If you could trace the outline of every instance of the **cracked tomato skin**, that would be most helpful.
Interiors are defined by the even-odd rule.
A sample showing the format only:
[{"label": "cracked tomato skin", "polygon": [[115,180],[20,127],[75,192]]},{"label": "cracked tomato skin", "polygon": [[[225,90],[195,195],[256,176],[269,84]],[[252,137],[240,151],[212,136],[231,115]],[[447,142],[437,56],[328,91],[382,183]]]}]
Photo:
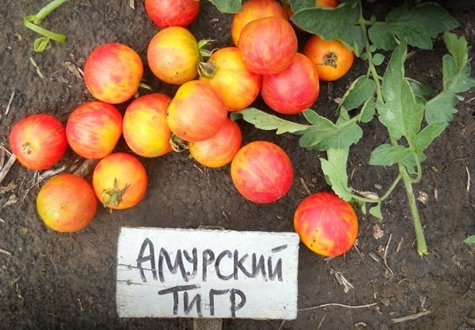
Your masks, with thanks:
[{"label": "cracked tomato skin", "polygon": [[239,48],[242,58],[247,68],[254,73],[264,75],[275,74],[282,71],[290,65],[293,57],[297,53],[298,43],[297,36],[291,24],[285,19],[278,17],[267,17],[252,21],[243,28],[240,35]]},{"label": "cracked tomato skin", "polygon": [[356,239],[358,232],[358,221],[357,216],[351,204],[339,198],[336,194],[328,192],[320,192],[309,196],[302,201],[298,206],[294,215],[294,229],[299,235],[301,242],[312,251],[320,255],[333,257],[341,255],[348,251],[353,245]]},{"label": "cracked tomato skin", "polygon": [[21,164],[27,168],[34,170],[44,170],[50,168],[62,158],[67,150],[68,144],[64,125],[54,116],[46,114],[35,114],[26,117],[17,122],[12,128],[9,135],[9,143],[13,153]]},{"label": "cracked tomato skin", "polygon": [[231,33],[232,39],[235,46],[238,46],[241,32],[245,25],[257,19],[268,17],[280,17],[284,19],[288,20],[287,12],[284,9],[282,5],[278,2],[274,0],[260,0],[256,1],[247,1],[242,4],[242,10],[234,15],[232,20]]},{"label": "cracked tomato skin", "polygon": [[241,195],[252,202],[261,204],[274,202],[283,197],[291,187],[293,179],[293,168],[289,157],[283,149],[274,143],[265,141],[253,141],[240,149],[235,156],[231,164],[231,177],[234,184]]},{"label": "cracked tomato skin", "polygon": [[143,75],[143,64],[141,59],[135,50],[125,45],[118,43],[108,43],[99,46],[92,51],[86,60],[84,68],[84,78],[85,84],[90,93],[97,99],[108,103],[115,104],[123,103],[133,97],[137,91]]},{"label": "cracked tomato skin", "polygon": [[275,111],[282,114],[297,114],[310,107],[318,99],[320,88],[319,79],[317,70],[314,64],[304,55],[300,53],[296,53],[290,65],[281,72],[273,75],[267,75],[263,77],[261,91],[261,95],[266,104]]},{"label": "cracked tomato skin", "polygon": [[94,191],[97,197],[105,207],[118,210],[132,207],[138,204],[144,197],[147,189],[148,179],[146,171],[142,163],[134,156],[130,154],[121,152],[117,152],[109,155],[99,161],[96,166],[93,172],[92,183]]},{"label": "cracked tomato skin", "polygon": [[116,107],[110,104],[100,101],[90,101],[81,105],[72,111],[68,119],[66,126],[66,132],[68,143],[75,152],[82,157],[89,159],[100,159],[106,156],[112,152],[122,134],[122,115]]},{"label": "cracked tomato skin", "polygon": [[131,150],[139,156],[151,158],[164,155],[172,151],[170,143],[171,131],[168,126],[166,117],[167,109],[171,99],[168,95],[161,93],[153,93],[141,96],[131,102],[126,109],[123,121],[123,133],[125,141]]},{"label": "cracked tomato skin", "polygon": [[49,178],[41,188],[37,196],[36,205],[38,214],[47,227],[59,232],[76,232],[83,229],[88,226],[95,216],[97,209],[97,199],[90,183],[83,178],[74,174],[62,173]]},{"label": "cracked tomato skin", "polygon": [[171,26],[176,26],[187,27],[198,15],[200,8],[200,2],[197,0],[145,0],[145,7],[147,14],[154,23],[161,28],[165,28]]},{"label": "cracked tomato skin", "polygon": [[317,68],[320,81],[334,81],[341,78],[349,71],[353,64],[354,58],[354,54],[350,49],[346,48],[344,44],[338,40],[325,40],[316,35],[309,38],[304,47],[303,53],[314,63]]},{"label": "cracked tomato skin", "polygon": [[206,82],[198,80],[192,80],[180,86],[169,105],[167,115],[167,120],[170,130],[179,138],[188,142],[196,142],[205,140],[210,138],[218,132],[226,120],[228,112],[224,103],[218,91],[210,84]]}]

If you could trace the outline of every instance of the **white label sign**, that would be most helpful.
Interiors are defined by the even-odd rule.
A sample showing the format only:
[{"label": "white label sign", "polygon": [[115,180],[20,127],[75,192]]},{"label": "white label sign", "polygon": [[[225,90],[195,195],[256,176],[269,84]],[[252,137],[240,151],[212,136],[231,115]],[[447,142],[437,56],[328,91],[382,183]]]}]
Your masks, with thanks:
[{"label": "white label sign", "polygon": [[123,227],[118,242],[117,288],[117,309],[120,317],[161,317],[224,318],[281,319],[295,319],[297,315],[297,284],[299,239],[297,233],[242,232],[232,231],[147,228],[131,228]]}]

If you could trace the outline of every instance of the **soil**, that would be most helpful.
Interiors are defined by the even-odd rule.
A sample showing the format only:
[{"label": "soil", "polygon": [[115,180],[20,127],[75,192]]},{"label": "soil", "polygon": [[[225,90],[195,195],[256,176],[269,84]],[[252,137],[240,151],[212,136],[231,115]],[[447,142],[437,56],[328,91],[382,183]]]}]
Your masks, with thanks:
[{"label": "soil", "polygon": [[[36,214],[35,198],[41,184],[35,184],[35,173],[15,163],[1,184],[0,201],[0,329],[193,329],[193,319],[122,319],[118,317],[115,301],[117,244],[120,228],[124,226],[138,227],[189,228],[217,227],[241,231],[292,231],[293,212],[300,201],[311,192],[328,190],[321,172],[318,160],[323,154],[300,149],[297,137],[260,131],[240,121],[245,143],[259,139],[274,141],[289,153],[295,168],[295,178],[291,190],[283,199],[268,205],[258,205],[244,200],[232,185],[228,168],[208,169],[189,159],[187,153],[174,153],[154,159],[142,159],[150,179],[146,198],[135,208],[111,213],[100,207],[95,220],[85,230],[72,234],[61,234],[48,230]],[[450,127],[428,148],[422,181],[415,188],[416,195],[426,195],[426,201],[418,204],[430,253],[422,258],[416,252],[414,231],[403,186],[399,186],[383,206],[383,222],[361,214],[357,246],[343,256],[329,260],[314,254],[304,247],[300,248],[298,284],[298,317],[294,321],[233,319],[222,320],[224,329],[475,329],[475,246],[462,243],[467,236],[475,234],[475,179],[470,180],[470,173],[475,174],[475,89],[466,92]],[[105,42],[121,42],[134,48],[145,62],[147,44],[158,29],[146,16],[142,1],[135,1],[135,10],[129,6],[129,1],[83,0],[67,2],[42,22],[44,27],[69,36],[65,44],[53,43],[50,49],[41,54],[32,53],[32,45],[36,35],[21,24],[23,16],[37,12],[42,5],[35,1],[5,0],[0,2],[0,19],[3,29],[0,39],[1,86],[0,95],[0,142],[8,149],[8,134],[13,124],[27,115],[44,112],[56,115],[64,122],[73,109],[91,98],[78,71],[93,48]],[[378,192],[392,181],[394,171],[388,168],[370,167],[367,162],[375,143],[386,140],[386,134],[375,121],[364,126],[365,135],[361,143],[351,151],[351,185],[357,189]],[[221,14],[210,2],[202,1],[201,13],[189,28],[198,39],[212,38],[216,48],[231,45],[230,27],[231,15]],[[407,61],[407,75],[417,78],[435,93],[441,88],[441,59],[446,51],[441,40],[437,40],[432,51],[417,50]],[[365,64],[358,59],[349,74],[335,83],[322,83],[320,98],[313,108],[330,118],[336,106],[334,99],[342,96],[352,79],[365,72]],[[466,37],[470,45],[475,45],[475,7],[471,0],[442,4],[461,23],[455,32]],[[66,156],[55,168],[65,165],[65,172],[72,172],[85,161],[69,150]],[[160,82],[146,69],[145,78],[154,90],[173,95],[176,89]],[[367,6],[368,16],[375,12],[380,16],[403,1],[390,3],[378,2]],[[40,78],[29,57],[34,58],[44,78]],[[347,289],[338,280],[342,276],[351,284]],[[128,151],[122,139],[116,149]],[[255,106],[265,108],[260,100]],[[84,176],[90,179],[90,169]]]}]

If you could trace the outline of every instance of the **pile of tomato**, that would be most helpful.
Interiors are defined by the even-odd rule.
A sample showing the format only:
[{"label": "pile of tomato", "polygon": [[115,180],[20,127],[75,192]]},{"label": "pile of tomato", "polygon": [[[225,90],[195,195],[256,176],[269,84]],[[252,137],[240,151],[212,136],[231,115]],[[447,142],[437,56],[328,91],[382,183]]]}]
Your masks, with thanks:
[{"label": "pile of tomato", "polygon": [[[159,92],[137,95],[145,69],[142,60],[134,49],[119,43],[108,43],[97,46],[89,55],[84,66],[84,83],[95,100],[80,105],[71,112],[65,125],[49,114],[38,114],[27,117],[15,124],[10,133],[10,146],[20,163],[31,170],[43,170],[51,167],[63,157],[68,147],[83,158],[98,160],[90,182],[74,174],[59,174],[47,180],[37,195],[37,211],[48,227],[61,232],[74,232],[85,228],[95,216],[98,202],[111,209],[123,209],[135,206],[144,198],[147,186],[147,172],[137,156],[148,158],[159,157],[185,147],[196,162],[211,168],[230,166],[230,174],[237,191],[245,198],[256,203],[271,203],[283,197],[290,189],[293,179],[292,163],[286,152],[274,142],[254,141],[242,147],[242,134],[239,125],[230,119],[230,113],[248,107],[260,96],[272,111],[286,115],[298,114],[317,102],[321,82],[339,79],[349,70],[353,62],[353,53],[337,40],[327,41],[316,35],[309,38],[302,53],[298,52],[297,28],[289,21],[290,5],[272,0],[251,0],[244,2],[242,11],[234,15],[231,28],[233,45],[210,52],[205,49],[206,42],[198,41],[187,27],[199,14],[200,2],[195,0],[145,0],[146,14],[160,29],[147,46],[147,62],[152,73],[163,82],[179,86],[173,97]],[[305,199],[295,212],[294,225],[304,244],[319,254],[333,256],[346,252],[355,241],[358,228],[356,215],[351,205],[331,193],[317,193]],[[122,135],[131,152],[115,152],[116,145]],[[317,0],[316,6],[336,7],[338,2]],[[124,114],[115,106],[128,101]]]}]

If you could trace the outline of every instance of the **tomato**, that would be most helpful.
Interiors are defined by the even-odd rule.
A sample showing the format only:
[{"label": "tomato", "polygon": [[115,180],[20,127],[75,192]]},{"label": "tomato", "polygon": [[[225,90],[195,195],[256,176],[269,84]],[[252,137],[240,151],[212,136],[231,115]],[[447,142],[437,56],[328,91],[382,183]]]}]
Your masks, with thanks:
[{"label": "tomato", "polygon": [[270,203],[276,201],[281,198],[287,193],[291,186],[293,178],[293,169],[290,159],[285,151],[280,147],[273,143],[265,141],[253,141],[240,149],[235,156],[231,164],[231,175],[233,183],[241,195],[252,202],[259,203]]},{"label": "tomato", "polygon": [[70,146],[79,156],[89,159],[100,159],[111,153],[115,147],[122,133],[122,115],[116,107],[110,104],[100,101],[89,101],[81,105],[72,111],[68,119],[66,126],[66,135]]},{"label": "tomato", "polygon": [[161,28],[165,28],[169,26],[176,26],[187,27],[198,15],[200,7],[200,2],[197,0],[145,0],[145,7],[147,14],[153,22]]},{"label": "tomato", "polygon": [[255,20],[249,23],[243,28],[240,36],[239,49],[245,64],[249,70],[255,73],[264,75],[277,73],[283,70],[290,65],[293,57],[297,51],[298,44],[297,37],[293,28],[288,21],[279,17],[268,17]]},{"label": "tomato", "polygon": [[39,216],[48,227],[59,232],[76,232],[83,229],[88,226],[95,216],[97,209],[97,199],[90,183],[83,178],[74,174],[62,173],[49,178],[41,188],[36,199],[36,206]]},{"label": "tomato", "polygon": [[234,15],[232,20],[231,33],[232,39],[235,46],[238,46],[241,32],[245,25],[255,20],[260,18],[271,17],[280,17],[287,20],[288,17],[286,12],[280,3],[274,0],[262,0],[258,1],[250,1],[244,2],[242,6],[242,10]]},{"label": "tomato", "polygon": [[17,122],[11,129],[9,137],[9,143],[13,153],[21,164],[27,168],[35,170],[43,170],[51,167],[59,161],[64,155],[68,146],[64,125],[56,117],[46,114],[34,114],[26,117]]},{"label": "tomato", "polygon": [[172,134],[168,126],[166,117],[167,109],[171,99],[168,95],[161,93],[154,93],[145,95],[139,97],[130,103],[125,112],[123,122],[123,132],[124,138],[127,144],[133,152],[141,156],[150,158],[163,155],[172,151],[171,146],[169,141]]},{"label": "tomato", "polygon": [[242,137],[241,130],[237,123],[233,121],[228,117],[218,132],[209,139],[202,141],[189,143],[188,147],[191,155],[197,162],[205,166],[213,168],[221,167],[231,163],[235,155],[241,147]]},{"label": "tomato", "polygon": [[316,66],[320,80],[325,81],[334,81],[344,76],[348,72],[352,65],[354,60],[354,53],[343,45],[344,44],[338,40],[334,40],[328,41],[323,39],[317,35],[313,35],[306,43],[303,52]]},{"label": "tomato", "polygon": [[180,85],[197,77],[198,73],[198,63],[200,59],[200,53],[197,40],[190,31],[182,27],[174,26],[162,29],[153,37],[149,44],[147,52],[147,56],[149,67],[156,77],[169,84]]},{"label": "tomato", "polygon": [[358,231],[358,221],[357,216],[351,204],[339,198],[336,194],[327,192],[320,192],[309,196],[302,201],[298,206],[294,215],[294,229],[298,233],[302,243],[315,253],[325,256],[338,256],[343,254],[349,250],[355,242]]},{"label": "tomato", "polygon": [[104,206],[113,209],[124,209],[132,207],[138,204],[144,197],[147,189],[148,179],[144,166],[137,158],[130,154],[121,152],[117,152],[109,155],[99,161],[96,166],[93,172],[93,176],[92,180],[93,188],[98,199],[102,202]]},{"label": "tomato", "polygon": [[133,97],[137,91],[143,75],[143,64],[141,58],[133,49],[125,45],[118,43],[106,43],[94,49],[87,58],[84,67],[84,79],[86,86],[89,91],[96,99],[113,104],[118,104],[126,101]]},{"label": "tomato", "polygon": [[218,91],[211,85],[203,81],[197,80],[192,80],[180,86],[169,105],[167,115],[167,121],[170,129],[177,137],[185,141],[192,142],[202,141],[210,138],[217,133],[226,120],[227,112],[225,105]]},{"label": "tomato", "polygon": [[[315,7],[321,7],[336,8],[338,5],[338,0],[315,0]],[[293,11],[288,1],[289,0],[283,0],[283,7],[285,10],[289,18],[290,17],[293,15]]]},{"label": "tomato", "polygon": [[318,74],[315,66],[304,54],[298,53],[294,56],[291,65],[281,72],[273,75],[267,75],[263,77],[261,92],[262,98],[268,106],[277,112],[284,114],[297,114],[310,107],[318,98],[320,88]]},{"label": "tomato", "polygon": [[248,70],[237,47],[226,47],[220,49],[213,53],[206,64],[200,66],[200,80],[206,81],[217,88],[225,104],[228,111],[236,111],[244,109],[253,103],[259,94],[261,86],[261,75],[256,74]]}]

